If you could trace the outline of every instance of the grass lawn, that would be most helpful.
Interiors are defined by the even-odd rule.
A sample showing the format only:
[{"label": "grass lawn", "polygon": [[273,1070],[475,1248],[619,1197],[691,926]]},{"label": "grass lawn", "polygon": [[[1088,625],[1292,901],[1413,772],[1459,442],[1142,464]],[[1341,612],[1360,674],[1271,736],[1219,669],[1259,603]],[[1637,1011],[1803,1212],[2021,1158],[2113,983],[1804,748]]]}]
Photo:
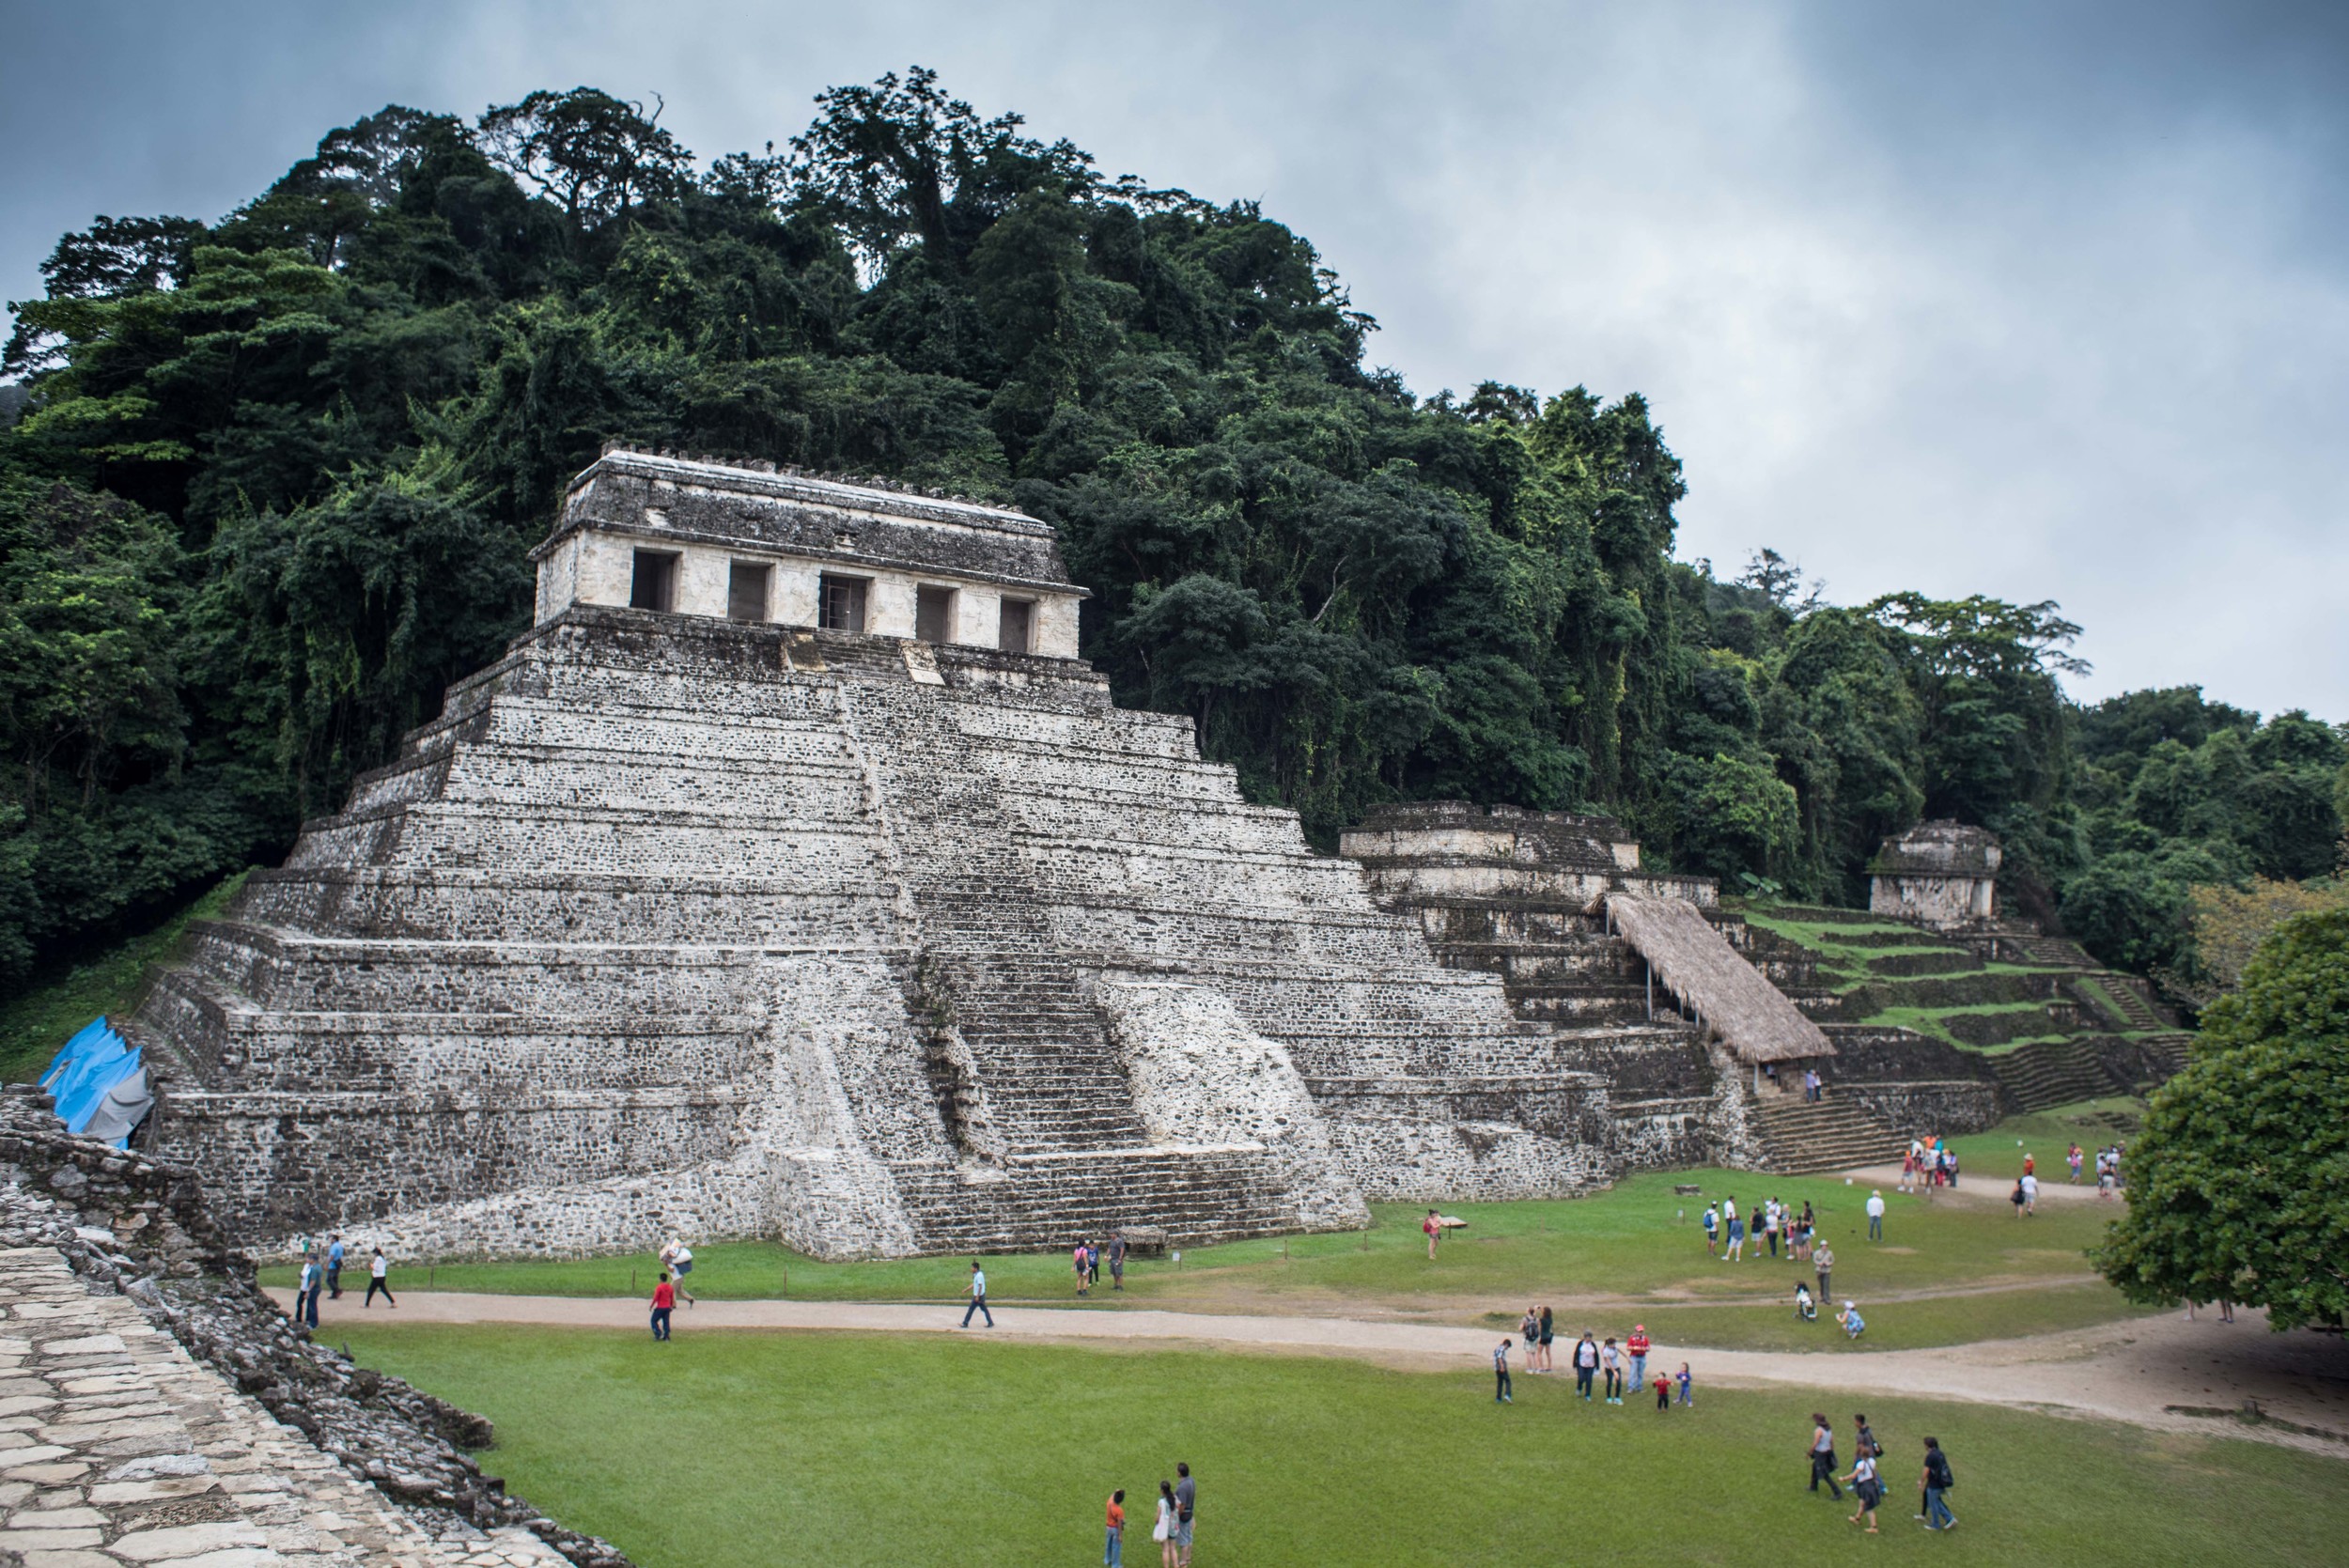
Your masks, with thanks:
[{"label": "grass lawn", "polygon": [[[1960,1157],[1961,1180],[1995,1180],[2003,1190],[2020,1174],[2025,1153],[2035,1157],[2035,1172],[2044,1185],[2065,1185],[2069,1177],[2064,1157],[2071,1142],[2077,1141],[2084,1153],[2082,1186],[2093,1188],[2095,1151],[2118,1138],[2127,1140],[2141,1122],[2145,1101],[2124,1095],[2059,1107],[2013,1118],[1983,1133],[1950,1138]],[[2049,1205],[2042,1204],[2042,1219]]]},{"label": "grass lawn", "polygon": [[[1837,1253],[1836,1291],[1861,1300],[1877,1347],[1949,1343],[2110,1321],[2130,1312],[2116,1292],[2088,1281],[2084,1252],[2112,1216],[2091,1205],[2044,1205],[2037,1219],[2017,1222],[2002,1205],[1925,1202],[1888,1191],[1887,1243],[1867,1243],[1860,1205],[1868,1189],[1832,1180],[1709,1171],[1636,1174],[1601,1195],[1571,1201],[1447,1205],[1470,1226],[1447,1237],[1436,1264],[1426,1262],[1415,1205],[1377,1204],[1371,1231],[1243,1242],[1186,1251],[1179,1268],[1165,1259],[1134,1260],[1123,1297],[1097,1291],[1087,1305],[1111,1311],[1125,1303],[1199,1310],[1418,1315],[1470,1323],[1497,1312],[1512,1322],[1527,1302],[1608,1299],[1604,1312],[1681,1323],[1691,1341],[1752,1349],[1829,1341],[1816,1327],[1798,1331],[1786,1314],[1798,1266],[1781,1259],[1729,1265],[1708,1259],[1697,1220],[1705,1200],[1674,1194],[1675,1184],[1699,1184],[1706,1196],[1777,1194],[1794,1203],[1811,1200]],[[693,1291],[708,1298],[953,1300],[966,1290],[969,1260],[953,1257],[827,1265],[764,1242],[697,1247]],[[408,1288],[579,1296],[648,1294],[659,1265],[647,1253],[620,1257],[454,1264],[399,1271]],[[990,1258],[990,1290],[998,1300],[1073,1301],[1066,1253]],[[1937,1300],[1885,1299],[1955,1288],[1974,1293]],[[265,1279],[290,1285],[294,1271],[276,1267]]]},{"label": "grass lawn", "polygon": [[24,991],[0,1001],[0,1082],[32,1081],[71,1035],[98,1017],[122,1015],[135,1003],[148,968],[174,956],[189,921],[216,915],[243,882],[245,872],[226,878],[148,932],[124,941],[83,962],[38,973]]},{"label": "grass lawn", "polygon": [[[1912,1560],[1986,1564],[2305,1564],[2336,1560],[2349,1531],[2349,1471],[2340,1460],[2223,1436],[2172,1437],[1991,1407],[1861,1400],[1892,1456],[1881,1540],[1865,1539],[1837,1504],[1805,1490],[1808,1392],[1709,1389],[1699,1355],[1693,1410],[1580,1404],[1568,1379],[1518,1376],[1516,1405],[1496,1405],[1486,1372],[1396,1372],[1350,1360],[1024,1345],[962,1336],[694,1334],[688,1322],[669,1345],[610,1330],[360,1326],[350,1335],[356,1356],[496,1421],[500,1442],[484,1466],[565,1523],[611,1538],[645,1568],[753,1568],[972,1561],[1022,1565],[1100,1561],[1102,1503],[1113,1485],[1128,1490],[1128,1562],[1155,1565],[1150,1498],[1181,1458],[1201,1484],[1197,1565],[1627,1563],[1755,1564]],[[1915,1462],[1928,1432],[1952,1454],[1960,1529],[1937,1540],[1913,1523]],[[1826,1405],[1846,1434],[1852,1398]]]}]

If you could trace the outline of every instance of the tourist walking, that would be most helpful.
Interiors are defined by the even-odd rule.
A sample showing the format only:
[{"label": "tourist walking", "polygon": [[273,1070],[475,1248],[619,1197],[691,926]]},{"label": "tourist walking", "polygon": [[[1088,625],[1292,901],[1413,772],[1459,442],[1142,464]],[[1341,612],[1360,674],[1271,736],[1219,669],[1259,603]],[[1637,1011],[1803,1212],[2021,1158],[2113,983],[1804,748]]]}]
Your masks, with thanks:
[{"label": "tourist walking", "polygon": [[305,1252],[298,1281],[293,1317],[298,1325],[306,1324],[312,1330],[319,1327],[319,1302],[323,1278],[322,1271],[314,1254]]},{"label": "tourist walking", "polygon": [[1855,1454],[1881,1458],[1882,1451],[1868,1421],[1867,1416],[1863,1413],[1855,1413]]},{"label": "tourist walking", "polygon": [[2022,1218],[2024,1214],[2026,1196],[2022,1179],[2018,1178],[2009,1197],[2015,1218]]},{"label": "tourist walking", "polygon": [[982,1265],[975,1260],[972,1265],[969,1301],[960,1327],[969,1327],[973,1312],[982,1315],[988,1327],[993,1327],[992,1319],[987,1297],[987,1281]]},{"label": "tourist walking", "polygon": [[1812,1263],[1820,1300],[1831,1302],[1833,1296],[1831,1281],[1835,1258],[1830,1245],[1823,1242],[1814,1249]]},{"label": "tourist walking", "polygon": [[677,1295],[690,1306],[697,1305],[697,1300],[685,1284],[685,1281],[694,1267],[693,1254],[679,1237],[672,1236],[659,1253],[659,1261],[672,1277]]},{"label": "tourist walking", "polygon": [[1628,1382],[1631,1387],[1643,1387],[1646,1380],[1646,1365],[1652,1345],[1643,1325],[1636,1324],[1626,1346],[1630,1364]]},{"label": "tourist walking", "polygon": [[381,1246],[373,1247],[370,1264],[370,1278],[368,1290],[363,1303],[363,1308],[370,1308],[376,1296],[380,1292],[390,1306],[396,1309],[397,1303],[388,1285],[388,1261]]},{"label": "tourist walking", "polygon": [[1128,1248],[1128,1244],[1121,1232],[1112,1234],[1110,1251],[1110,1264],[1113,1291],[1123,1291],[1123,1275]]},{"label": "tourist walking", "polygon": [[1122,1488],[1113,1491],[1106,1506],[1106,1539],[1104,1560],[1104,1568],[1122,1568],[1122,1545],[1125,1517],[1123,1503],[1125,1493]]},{"label": "tourist walking", "polygon": [[653,1338],[658,1343],[666,1343],[671,1337],[671,1321],[677,1295],[670,1274],[664,1270],[660,1276],[651,1298],[650,1325]]},{"label": "tourist walking", "polygon": [[1875,1458],[1862,1450],[1856,1458],[1852,1471],[1843,1479],[1852,1485],[1859,1511],[1848,1518],[1856,1525],[1866,1519],[1866,1533],[1879,1533],[1876,1511],[1883,1496]]},{"label": "tourist walking", "polygon": [[1175,1508],[1171,1483],[1162,1479],[1159,1487],[1159,1496],[1157,1502],[1157,1515],[1153,1529],[1153,1539],[1160,1543],[1162,1568],[1175,1568],[1178,1550],[1175,1525]]},{"label": "tourist walking", "polygon": [[1946,1504],[1946,1493],[1953,1484],[1953,1475],[1949,1463],[1936,1437],[1928,1436],[1923,1440],[1925,1454],[1921,1483],[1924,1495],[1925,1511],[1921,1517],[1927,1529],[1953,1529],[1957,1522]]},{"label": "tourist walking", "polygon": [[332,1237],[327,1255],[326,1280],[329,1299],[339,1299],[342,1293],[339,1282],[339,1279],[346,1252],[345,1244],[337,1234]]},{"label": "tourist walking", "polygon": [[1423,1223],[1423,1231],[1426,1238],[1427,1257],[1429,1261],[1436,1261],[1438,1242],[1442,1228],[1436,1209],[1430,1208]]},{"label": "tourist walking", "polygon": [[1176,1542],[1179,1549],[1177,1560],[1178,1568],[1187,1568],[1191,1557],[1196,1507],[1196,1486],[1187,1463],[1177,1463],[1178,1480],[1174,1489]]},{"label": "tourist walking", "polygon": [[1813,1413],[1814,1427],[1809,1450],[1811,1468],[1810,1490],[1815,1494],[1822,1480],[1826,1482],[1833,1499],[1841,1500],[1843,1494],[1835,1473],[1838,1464],[1830,1422],[1823,1413]]},{"label": "tourist walking", "polygon": [[1591,1400],[1593,1382],[1598,1364],[1598,1349],[1590,1332],[1586,1330],[1573,1352],[1577,1376],[1577,1390],[1585,1403]]},{"label": "tourist walking", "polygon": [[2083,1164],[2083,1151],[2075,1140],[2070,1145],[2066,1157],[2069,1173],[2069,1184],[2076,1185],[2079,1182]]},{"label": "tourist walking", "polygon": [[1872,1241],[1881,1241],[1883,1234],[1883,1221],[1886,1211],[1886,1203],[1880,1189],[1873,1189],[1865,1204],[1865,1210],[1868,1219],[1868,1238]]},{"label": "tourist walking", "polygon": [[2020,1184],[2024,1201],[2024,1212],[2027,1217],[2035,1217],[2035,1207],[2038,1191],[2038,1179],[2032,1172],[2027,1170],[2021,1178]]},{"label": "tourist walking", "polygon": [[1607,1339],[1601,1351],[1601,1364],[1604,1375],[1605,1403],[1620,1405],[1623,1402],[1623,1379],[1621,1357],[1615,1339],[1611,1336]]},{"label": "tourist walking", "polygon": [[1511,1376],[1508,1360],[1512,1341],[1505,1336],[1491,1353],[1497,1380],[1495,1403],[1513,1403]]}]

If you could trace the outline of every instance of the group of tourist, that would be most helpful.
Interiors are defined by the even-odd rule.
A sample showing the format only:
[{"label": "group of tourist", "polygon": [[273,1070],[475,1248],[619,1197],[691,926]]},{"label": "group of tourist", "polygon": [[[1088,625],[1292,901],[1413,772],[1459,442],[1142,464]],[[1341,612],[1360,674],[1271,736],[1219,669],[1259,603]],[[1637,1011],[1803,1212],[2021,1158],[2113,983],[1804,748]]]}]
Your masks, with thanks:
[{"label": "group of tourist", "polygon": [[[295,1321],[315,1330],[319,1325],[319,1303],[322,1294],[328,1300],[342,1298],[341,1276],[348,1250],[342,1236],[334,1234],[322,1251],[306,1240],[301,1242],[302,1267],[297,1281],[293,1314]],[[393,1307],[397,1305],[388,1285],[388,1260],[381,1245],[372,1250],[369,1286],[362,1307],[371,1307],[378,1293]]]},{"label": "group of tourist", "polygon": [[[1187,1568],[1191,1557],[1196,1504],[1196,1485],[1187,1463],[1176,1464],[1176,1480],[1159,1482],[1152,1539],[1159,1544],[1161,1568]],[[1123,1539],[1126,1526],[1125,1489],[1113,1490],[1106,1508],[1107,1537],[1104,1559],[1105,1568],[1122,1568]]]},{"label": "group of tourist", "polygon": [[1904,1193],[1928,1193],[1934,1188],[1958,1187],[1959,1157],[1956,1150],[1939,1136],[1913,1138],[1904,1157],[1901,1179],[1896,1189]]},{"label": "group of tourist", "polygon": [[[1773,1196],[1757,1205],[1750,1219],[1753,1248],[1750,1261],[1758,1261],[1766,1254],[1774,1259],[1781,1257],[1781,1239],[1785,1245],[1784,1259],[1796,1262],[1811,1262],[1818,1220],[1808,1200],[1798,1211]],[[1706,1207],[1701,1219],[1708,1252],[1725,1262],[1743,1261],[1749,1234],[1749,1219],[1742,1217],[1733,1195]]]},{"label": "group of tourist", "polygon": [[[1604,1390],[1597,1396],[1610,1405],[1624,1405],[1627,1394],[1650,1387],[1647,1369],[1653,1347],[1643,1325],[1636,1325],[1621,1343],[1611,1335],[1601,1342],[1587,1328],[1570,1353],[1579,1398],[1592,1402],[1595,1385]],[[1548,1306],[1529,1306],[1519,1325],[1526,1371],[1532,1375],[1553,1372],[1554,1316]],[[1658,1411],[1667,1409],[1676,1382],[1680,1405],[1692,1405],[1692,1376],[1688,1363],[1682,1362],[1676,1379],[1659,1367],[1653,1382]],[[1492,1352],[1498,1403],[1514,1403],[1510,1358],[1517,1342],[1504,1336]]]},{"label": "group of tourist", "polygon": [[[1863,1412],[1854,1416],[1854,1462],[1852,1469],[1840,1477],[1833,1423],[1824,1413],[1813,1413],[1812,1436],[1806,1455],[1810,1466],[1810,1490],[1816,1495],[1823,1481],[1833,1499],[1842,1501],[1843,1484],[1852,1486],[1858,1510],[1848,1520],[1854,1524],[1866,1523],[1866,1533],[1879,1533],[1877,1513],[1886,1493],[1879,1467],[1885,1451]],[[1934,1531],[1953,1529],[1957,1521],[1947,1506],[1946,1494],[1954,1483],[1953,1471],[1937,1438],[1929,1436],[1922,1438],[1924,1452],[1920,1480],[1920,1503],[1916,1519]]]},{"label": "group of tourist", "polygon": [[[1076,1295],[1081,1297],[1088,1296],[1091,1288],[1098,1282],[1104,1251],[1097,1243],[1088,1240],[1077,1244],[1073,1250],[1072,1259],[1076,1281]],[[1121,1233],[1112,1233],[1107,1252],[1113,1290],[1122,1291],[1128,1243]]]}]

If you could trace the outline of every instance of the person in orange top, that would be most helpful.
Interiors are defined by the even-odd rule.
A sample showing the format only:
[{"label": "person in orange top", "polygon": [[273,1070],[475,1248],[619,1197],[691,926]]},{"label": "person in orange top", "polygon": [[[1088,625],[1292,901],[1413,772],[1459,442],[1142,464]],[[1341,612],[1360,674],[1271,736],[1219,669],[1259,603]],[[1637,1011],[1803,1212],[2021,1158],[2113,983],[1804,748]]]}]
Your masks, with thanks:
[{"label": "person in orange top", "polygon": [[1122,1540],[1126,1514],[1123,1508],[1124,1489],[1114,1490],[1108,1502],[1106,1512],[1107,1539],[1105,1548],[1104,1568],[1122,1568]]},{"label": "person in orange top", "polygon": [[676,1301],[676,1290],[665,1269],[661,1275],[652,1297],[651,1312],[651,1326],[653,1336],[658,1343],[670,1340],[670,1320]]},{"label": "person in orange top", "polygon": [[1635,1388],[1644,1385],[1646,1362],[1651,1349],[1651,1342],[1642,1325],[1636,1325],[1626,1342],[1626,1349],[1630,1360],[1629,1385]]}]

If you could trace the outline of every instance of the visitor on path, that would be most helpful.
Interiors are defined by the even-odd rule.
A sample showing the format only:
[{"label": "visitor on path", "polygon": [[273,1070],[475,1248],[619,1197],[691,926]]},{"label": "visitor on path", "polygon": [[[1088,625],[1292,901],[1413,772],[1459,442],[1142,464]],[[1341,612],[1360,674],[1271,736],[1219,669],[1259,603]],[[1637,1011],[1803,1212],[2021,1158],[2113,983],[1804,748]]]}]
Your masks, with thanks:
[{"label": "visitor on path", "polygon": [[991,1311],[988,1307],[986,1276],[980,1264],[974,1260],[972,1265],[969,1301],[960,1327],[968,1328],[973,1312],[984,1316],[986,1327],[992,1327]]},{"label": "visitor on path", "polygon": [[1601,1364],[1604,1376],[1605,1403],[1619,1405],[1623,1404],[1623,1373],[1621,1357],[1615,1339],[1610,1336],[1606,1340],[1601,1352]]},{"label": "visitor on path", "polygon": [[1104,1560],[1104,1568],[1122,1568],[1122,1545],[1125,1518],[1123,1504],[1125,1493],[1122,1488],[1113,1491],[1106,1506],[1106,1539]]},{"label": "visitor on path", "polygon": [[1538,1343],[1539,1324],[1538,1308],[1530,1305],[1520,1320],[1518,1327],[1524,1343],[1527,1371],[1532,1372],[1537,1370],[1535,1363],[1535,1348]]},{"label": "visitor on path", "polygon": [[2020,1181],[2024,1201],[2024,1210],[2026,1217],[2035,1217],[2035,1207],[2039,1186],[2036,1174],[2027,1170]]},{"label": "visitor on path", "polygon": [[2027,1176],[2035,1175],[2035,1158],[2030,1153],[2027,1152],[2022,1164],[2022,1173]]},{"label": "visitor on path", "polygon": [[1179,1549],[1177,1560],[1178,1568],[1188,1568],[1191,1557],[1196,1504],[1196,1486],[1187,1463],[1178,1463],[1176,1467],[1179,1479],[1174,1489],[1176,1539]]},{"label": "visitor on path", "polygon": [[1423,1231],[1426,1237],[1428,1261],[1436,1261],[1438,1243],[1442,1227],[1436,1209],[1430,1207],[1423,1223]]},{"label": "visitor on path", "polygon": [[1124,1268],[1128,1245],[1121,1233],[1113,1233],[1110,1250],[1110,1263],[1113,1291],[1122,1291]]},{"label": "visitor on path", "polygon": [[363,1308],[371,1308],[373,1300],[379,1292],[384,1296],[388,1305],[396,1309],[397,1303],[388,1285],[388,1261],[381,1248],[379,1244],[373,1249],[370,1263],[370,1278],[368,1290],[363,1303]]},{"label": "visitor on path", "polygon": [[304,1324],[312,1329],[319,1327],[318,1305],[323,1280],[323,1273],[314,1254],[305,1252],[298,1280],[294,1314],[297,1325]]},{"label": "visitor on path", "polygon": [[1588,1402],[1592,1399],[1593,1381],[1598,1365],[1598,1349],[1590,1331],[1586,1330],[1575,1348],[1574,1358],[1577,1374],[1577,1390],[1583,1401]]},{"label": "visitor on path", "polygon": [[1545,1305],[1540,1309],[1539,1323],[1539,1369],[1546,1374],[1554,1370],[1552,1347],[1554,1333],[1553,1312],[1549,1306]]},{"label": "visitor on path", "polygon": [[1844,1479],[1852,1485],[1859,1510],[1848,1521],[1858,1525],[1865,1518],[1867,1533],[1879,1533],[1876,1511],[1883,1496],[1875,1458],[1863,1451],[1859,1453],[1852,1470]]},{"label": "visitor on path", "polygon": [[1822,1480],[1826,1482],[1833,1498],[1840,1501],[1843,1494],[1835,1473],[1838,1464],[1830,1422],[1823,1413],[1814,1413],[1812,1419],[1814,1425],[1809,1451],[1811,1468],[1810,1490],[1815,1494]]},{"label": "visitor on path", "polygon": [[1832,1302],[1833,1297],[1831,1281],[1835,1258],[1830,1245],[1823,1243],[1814,1250],[1812,1265],[1818,1289],[1819,1299]]},{"label": "visitor on path", "polygon": [[1795,1303],[1795,1317],[1800,1321],[1816,1321],[1816,1304],[1807,1283],[1797,1282]]},{"label": "visitor on path", "polygon": [[1681,1405],[1692,1407],[1693,1402],[1692,1391],[1692,1376],[1689,1363],[1684,1362],[1677,1374],[1676,1380],[1678,1387],[1678,1402]]},{"label": "visitor on path", "polygon": [[2069,1173],[2069,1184],[2076,1185],[2080,1181],[2083,1163],[2083,1151],[2075,1140],[2070,1145],[2066,1157]]},{"label": "visitor on path", "polygon": [[2010,1195],[2010,1201],[2015,1217],[2021,1218],[2025,1215],[2026,1194],[2022,1179],[2018,1178]]},{"label": "visitor on path", "polygon": [[1708,1256],[1718,1255],[1718,1246],[1721,1220],[1718,1205],[1708,1204],[1702,1217],[1702,1224],[1706,1242]]},{"label": "visitor on path", "polygon": [[1646,1365],[1652,1345],[1643,1325],[1636,1324],[1626,1346],[1630,1365],[1628,1382],[1631,1387],[1643,1387],[1646,1380]]},{"label": "visitor on path", "polygon": [[1880,1241],[1883,1235],[1883,1221],[1886,1211],[1886,1203],[1879,1189],[1872,1189],[1871,1195],[1864,1205],[1868,1219],[1868,1240]]},{"label": "visitor on path", "polygon": [[339,1299],[342,1294],[339,1282],[339,1279],[346,1253],[345,1243],[337,1234],[332,1237],[327,1255],[326,1280],[329,1299]]},{"label": "visitor on path", "polygon": [[1905,1194],[1912,1192],[1916,1175],[1917,1157],[1913,1143],[1910,1150],[1904,1157],[1897,1190]]},{"label": "visitor on path", "polygon": [[1847,1300],[1838,1321],[1850,1340],[1858,1340],[1865,1330],[1865,1323],[1855,1303]]},{"label": "visitor on path", "polygon": [[679,1237],[672,1236],[660,1252],[658,1260],[673,1278],[677,1293],[690,1307],[697,1304],[697,1299],[686,1286],[685,1281],[694,1267],[693,1254]]},{"label": "visitor on path", "polygon": [[1076,1294],[1080,1298],[1089,1294],[1088,1271],[1088,1250],[1085,1243],[1080,1242],[1073,1249],[1073,1264],[1076,1281]]},{"label": "visitor on path", "polygon": [[1953,1484],[1953,1472],[1936,1437],[1928,1436],[1923,1440],[1925,1452],[1921,1483],[1925,1511],[1921,1516],[1927,1529],[1953,1529],[1957,1522],[1946,1504],[1945,1495]]},{"label": "visitor on path", "polygon": [[1153,1530],[1153,1539],[1160,1543],[1162,1568],[1175,1568],[1178,1550],[1175,1524],[1175,1509],[1171,1482],[1161,1479],[1157,1507],[1157,1516]]},{"label": "visitor on path", "polygon": [[1504,1336],[1491,1354],[1497,1381],[1495,1403],[1513,1403],[1513,1392],[1508,1359],[1513,1341]]},{"label": "visitor on path", "polygon": [[664,1270],[660,1276],[652,1296],[650,1318],[652,1336],[657,1343],[665,1343],[671,1339],[671,1319],[676,1301],[676,1290],[669,1273]]}]

